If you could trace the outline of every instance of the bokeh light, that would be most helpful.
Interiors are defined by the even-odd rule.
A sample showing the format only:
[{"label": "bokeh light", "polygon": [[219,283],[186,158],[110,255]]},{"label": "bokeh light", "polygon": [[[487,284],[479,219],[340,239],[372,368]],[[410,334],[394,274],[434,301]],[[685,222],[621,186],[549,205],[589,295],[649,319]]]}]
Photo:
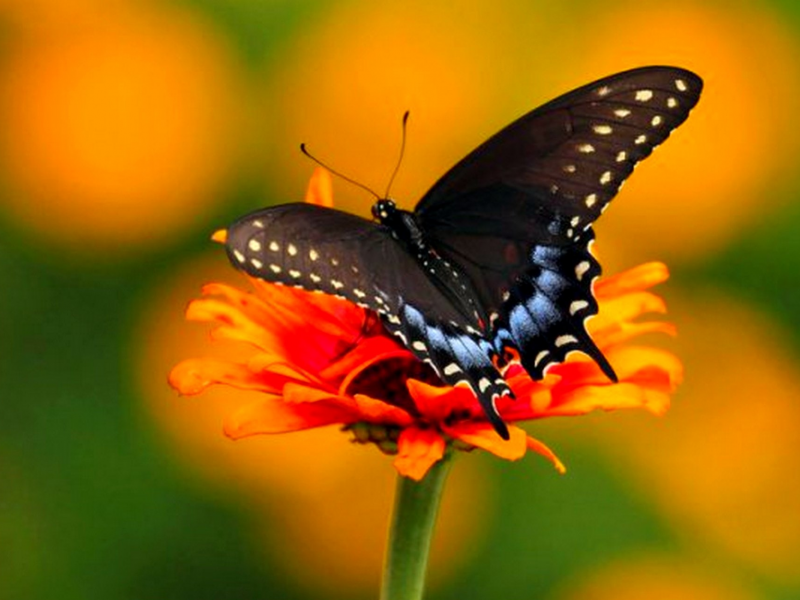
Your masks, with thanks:
[{"label": "bokeh light", "polygon": [[778,580],[800,581],[800,481],[794,476],[797,448],[797,432],[800,428],[800,382],[795,365],[796,356],[774,323],[743,305],[719,294],[694,292],[690,303],[671,303],[673,317],[679,324],[678,353],[686,363],[687,380],[667,417],[661,422],[644,422],[625,418],[602,424],[592,431],[605,434],[599,443],[604,449],[620,453],[630,477],[641,482],[641,489],[673,519],[689,545],[701,543],[731,554],[748,566]]},{"label": "bokeh light", "polygon": [[12,217],[40,235],[97,259],[132,246],[167,242],[205,217],[216,204],[237,157],[237,115],[242,115],[242,95],[235,61],[221,36],[209,25],[186,11],[115,5],[103,11],[102,18],[76,20],[45,35],[24,29],[13,39],[0,82],[0,113],[2,152],[11,189],[2,204]]}]

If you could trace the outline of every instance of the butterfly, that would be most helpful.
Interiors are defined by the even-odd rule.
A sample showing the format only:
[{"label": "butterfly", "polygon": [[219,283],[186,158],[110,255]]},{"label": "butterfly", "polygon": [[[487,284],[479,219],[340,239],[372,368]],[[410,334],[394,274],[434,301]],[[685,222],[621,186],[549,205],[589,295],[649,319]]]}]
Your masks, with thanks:
[{"label": "butterfly", "polygon": [[502,375],[510,363],[519,362],[534,380],[543,378],[548,367],[563,362],[571,351],[583,352],[596,362],[610,380],[617,381],[613,368],[587,333],[586,320],[599,311],[591,286],[602,270],[589,249],[594,239],[593,224],[637,165],[681,124],[698,101],[704,83],[696,74],[680,68],[651,66],[618,73],[573,90],[529,112],[487,140],[445,173],[410,211],[400,210],[390,198],[381,198],[372,206],[373,221],[337,210],[304,203],[291,203],[263,209],[242,217],[228,228],[226,247],[231,264],[253,277],[340,296],[378,314],[385,328],[450,385],[467,385],[475,394],[489,422],[504,440],[510,434],[495,405],[499,396],[514,396]]}]

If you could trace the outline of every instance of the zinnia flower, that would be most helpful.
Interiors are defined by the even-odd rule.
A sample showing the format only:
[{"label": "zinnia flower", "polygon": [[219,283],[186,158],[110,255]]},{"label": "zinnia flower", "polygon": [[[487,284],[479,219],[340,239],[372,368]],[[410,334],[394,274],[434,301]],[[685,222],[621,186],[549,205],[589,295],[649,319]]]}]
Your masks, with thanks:
[{"label": "zinnia flower", "polygon": [[[182,394],[195,395],[212,385],[222,384],[263,393],[260,399],[241,407],[225,421],[224,432],[233,440],[257,434],[277,434],[337,424],[352,432],[356,442],[373,443],[385,452],[395,456],[394,465],[400,474],[420,481],[431,466],[443,457],[448,447],[465,450],[479,448],[509,460],[520,459],[529,449],[548,458],[561,473],[566,469],[549,447],[512,423],[554,416],[581,415],[596,409],[643,408],[660,415],[668,409],[670,395],[682,377],[682,365],[674,355],[659,349],[627,345],[631,338],[649,332],[675,333],[672,325],[662,322],[634,322],[640,314],[665,311],[664,301],[647,290],[669,277],[665,264],[651,263],[597,281],[594,290],[599,303],[599,314],[588,323],[589,333],[617,372],[619,383],[611,383],[592,360],[575,352],[564,363],[551,367],[543,380],[534,382],[520,366],[511,366],[505,376],[517,399],[500,398],[497,409],[509,426],[510,439],[504,441],[489,424],[471,389],[445,386],[429,368],[387,334],[374,314],[344,300],[248,278],[254,290],[246,291],[214,282],[203,287],[203,298],[192,301],[187,310],[187,319],[216,323],[211,339],[236,340],[250,345],[254,351],[247,361],[191,359],[178,364],[170,374],[169,383]],[[332,202],[330,176],[320,168],[312,178],[306,201],[331,206]],[[224,234],[215,234],[216,241],[224,241]]]}]

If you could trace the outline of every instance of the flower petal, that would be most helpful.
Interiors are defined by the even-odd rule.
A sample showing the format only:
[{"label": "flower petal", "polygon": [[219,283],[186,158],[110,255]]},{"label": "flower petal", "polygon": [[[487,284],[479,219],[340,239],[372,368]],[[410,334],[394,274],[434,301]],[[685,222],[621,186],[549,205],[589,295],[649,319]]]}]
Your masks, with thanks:
[{"label": "flower petal", "polygon": [[272,392],[280,391],[276,387],[275,382],[261,373],[255,373],[242,364],[213,358],[189,359],[181,362],[172,369],[168,377],[169,384],[180,393],[184,395],[193,395],[198,394],[210,386],[217,384],[225,384],[239,389]]},{"label": "flower petal", "polygon": [[650,262],[608,277],[601,278],[594,284],[594,292],[598,299],[621,296],[630,293],[648,289],[667,280],[670,276],[667,266],[660,262]]},{"label": "flower petal", "polygon": [[555,468],[560,474],[564,474],[566,471],[566,467],[552,451],[551,449],[542,442],[532,437],[528,436],[526,439],[526,444],[528,449],[541,455],[551,461]]},{"label": "flower petal", "polygon": [[409,377],[407,384],[408,390],[418,409],[425,419],[432,422],[440,422],[445,420],[454,412],[463,413],[467,415],[482,414],[478,405],[477,400],[472,390],[464,386],[451,387],[447,386],[435,386]]},{"label": "flower petal", "polygon": [[411,426],[402,431],[398,440],[398,453],[393,463],[397,471],[402,475],[418,481],[422,479],[431,467],[444,456],[445,442],[441,435],[433,429],[424,429]]},{"label": "flower petal", "polygon": [[269,395],[263,399],[246,405],[229,416],[224,425],[224,434],[233,439],[239,439],[258,434],[275,434],[302,430],[334,424],[349,424],[359,421],[359,415],[343,399],[335,397],[312,403],[287,403],[278,395]]},{"label": "flower petal", "polygon": [[[568,382],[555,387],[552,392],[553,400],[551,404],[540,416],[573,415],[584,414],[596,409],[609,410],[628,408],[644,408],[658,415],[663,414],[669,408],[670,396],[682,379],[682,365],[675,356],[667,352],[651,348],[635,347],[616,348],[608,357],[614,365],[621,380],[616,384],[607,381],[603,383],[592,383],[593,377],[582,377],[573,371],[574,378],[565,376],[563,381]],[[586,363],[588,370],[597,368],[591,363]],[[575,365],[563,365],[571,367]]]},{"label": "flower petal", "polygon": [[443,430],[449,435],[471,445],[491,452],[497,456],[509,460],[518,460],[526,454],[526,433],[520,428],[513,426],[509,427],[510,440],[503,440],[487,422],[476,422],[462,421],[450,427],[443,426]]},{"label": "flower petal", "polygon": [[305,197],[305,202],[326,207],[333,207],[332,181],[330,174],[325,168],[317,167],[314,171],[308,185]]}]

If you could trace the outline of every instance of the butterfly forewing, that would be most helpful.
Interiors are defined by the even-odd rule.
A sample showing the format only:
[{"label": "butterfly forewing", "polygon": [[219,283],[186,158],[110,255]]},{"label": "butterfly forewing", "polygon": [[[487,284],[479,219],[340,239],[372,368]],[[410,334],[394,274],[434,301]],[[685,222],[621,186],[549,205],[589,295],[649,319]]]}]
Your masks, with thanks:
[{"label": "butterfly forewing", "polygon": [[226,246],[231,262],[251,276],[275,283],[339,296],[378,313],[388,331],[396,336],[420,359],[430,364],[441,378],[451,385],[465,384],[473,389],[499,432],[507,433],[493,405],[494,398],[511,393],[492,362],[491,347],[473,326],[474,319],[464,314],[462,308],[452,302],[452,296],[431,273],[452,271],[452,266],[431,255],[424,263],[417,259],[382,226],[347,213],[308,204],[288,204],[258,211],[244,217],[229,227]]},{"label": "butterfly forewing", "polygon": [[[591,227],[638,162],[650,154],[686,117],[699,98],[703,82],[690,71],[669,67],[648,67],[615,75],[581,87],[530,112],[491,138],[446,173],[420,201],[415,213],[438,252],[467,272],[490,319],[496,351],[501,354],[509,346],[517,349],[529,374],[540,379],[546,366],[563,361],[570,350],[582,350],[594,358],[612,379],[613,371],[586,333],[585,320],[597,312],[590,281],[599,274],[599,266],[590,254]],[[536,260],[545,256],[551,257],[547,265]]]}]

